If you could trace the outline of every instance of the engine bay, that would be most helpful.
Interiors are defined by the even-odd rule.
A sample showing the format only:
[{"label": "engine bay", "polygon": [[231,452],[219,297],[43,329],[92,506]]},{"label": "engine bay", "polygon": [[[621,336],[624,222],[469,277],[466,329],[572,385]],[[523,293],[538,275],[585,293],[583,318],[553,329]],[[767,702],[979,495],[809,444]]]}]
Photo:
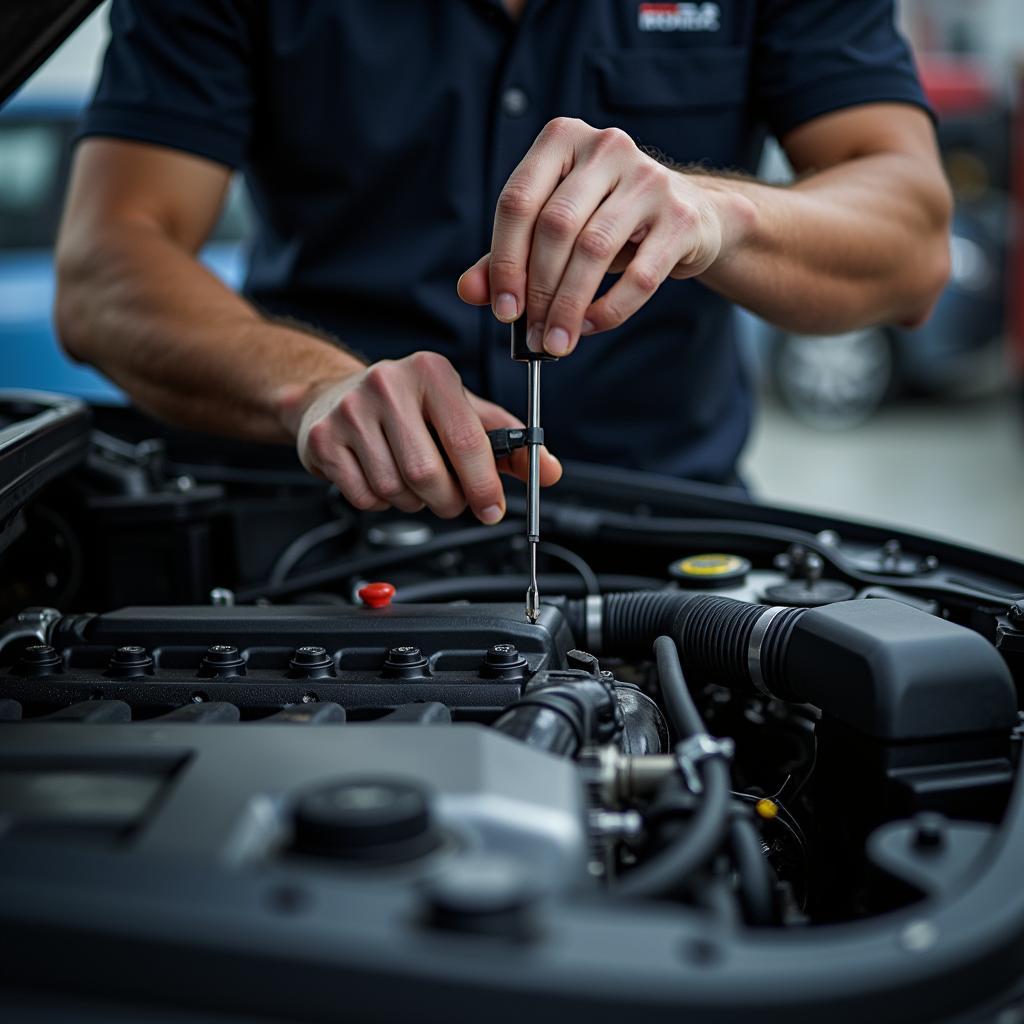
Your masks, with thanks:
[{"label": "engine bay", "polygon": [[495,1019],[615,1019],[641,1008],[649,1020],[799,1019],[1001,1021],[1024,987],[1024,817],[1019,776],[1024,678],[1024,564],[936,539],[757,504],[740,492],[598,467],[572,466],[544,503],[543,602],[535,624],[524,616],[523,497],[510,491],[508,520],[495,528],[397,513],[358,514],[283,456],[170,433],[132,413],[28,394],[5,396],[0,448],[4,625],[0,631],[0,919],[4,988],[19,1007],[85,994],[112,1020],[140,1005],[302,1020],[332,1019],[342,1006],[359,1019]]}]

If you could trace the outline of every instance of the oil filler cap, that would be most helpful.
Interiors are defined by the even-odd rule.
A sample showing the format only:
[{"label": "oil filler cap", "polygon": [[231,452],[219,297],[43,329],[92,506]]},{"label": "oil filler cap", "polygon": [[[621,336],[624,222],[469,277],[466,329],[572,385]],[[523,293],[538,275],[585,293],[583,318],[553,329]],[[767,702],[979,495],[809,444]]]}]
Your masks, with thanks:
[{"label": "oil filler cap", "polygon": [[358,589],[357,595],[366,607],[373,609],[381,608],[389,606],[395,594],[396,590],[392,584],[387,582],[369,582]]},{"label": "oil filler cap", "polygon": [[387,864],[403,862],[426,854],[439,845],[439,835],[433,824],[428,793],[416,783],[384,778],[362,778],[328,785],[306,794],[299,802],[295,811],[293,848],[301,853],[353,862]]},{"label": "oil filler cap", "polygon": [[689,556],[669,564],[669,575],[680,582],[681,586],[688,589],[711,589],[736,585],[742,583],[751,569],[750,561],[738,555],[719,553],[703,553]]},{"label": "oil filler cap", "polygon": [[536,907],[542,895],[541,889],[520,863],[504,856],[480,853],[465,853],[449,862],[447,869],[427,878],[423,891],[427,912],[424,923],[431,928],[521,941],[533,938],[537,933]]}]

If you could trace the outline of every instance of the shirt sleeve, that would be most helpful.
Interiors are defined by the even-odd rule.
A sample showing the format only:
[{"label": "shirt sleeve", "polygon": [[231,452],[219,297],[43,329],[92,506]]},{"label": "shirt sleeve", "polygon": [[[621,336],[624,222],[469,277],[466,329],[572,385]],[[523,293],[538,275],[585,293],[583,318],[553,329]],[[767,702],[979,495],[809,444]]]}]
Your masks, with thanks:
[{"label": "shirt sleeve", "polygon": [[173,147],[237,169],[245,160],[250,146],[254,99],[251,20],[243,0],[113,0],[110,12],[111,35],[95,94],[81,121],[78,136],[110,136]]},{"label": "shirt sleeve", "polygon": [[931,115],[908,44],[895,25],[895,0],[760,0],[753,67],[754,93],[761,117],[777,137],[818,116],[855,105],[878,102],[903,102],[919,106]]}]

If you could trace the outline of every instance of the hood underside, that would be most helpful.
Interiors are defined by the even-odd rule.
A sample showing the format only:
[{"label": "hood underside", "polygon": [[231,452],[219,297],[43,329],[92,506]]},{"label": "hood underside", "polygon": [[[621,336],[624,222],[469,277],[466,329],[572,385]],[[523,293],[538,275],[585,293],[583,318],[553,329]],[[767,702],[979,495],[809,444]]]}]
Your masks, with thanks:
[{"label": "hood underside", "polygon": [[99,4],[102,0],[6,0],[0,7],[0,105],[30,77]]}]

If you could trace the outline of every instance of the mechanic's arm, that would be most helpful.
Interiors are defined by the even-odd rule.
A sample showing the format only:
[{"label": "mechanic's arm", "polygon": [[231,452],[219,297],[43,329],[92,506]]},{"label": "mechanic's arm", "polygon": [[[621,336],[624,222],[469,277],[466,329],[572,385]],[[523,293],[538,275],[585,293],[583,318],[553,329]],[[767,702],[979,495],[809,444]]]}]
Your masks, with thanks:
[{"label": "mechanic's arm", "polygon": [[[482,522],[495,522],[504,514],[504,497],[485,429],[521,425],[510,413],[467,392],[452,365],[438,353],[422,352],[369,367],[337,345],[300,329],[269,321],[203,267],[196,256],[217,218],[231,174],[219,164],[162,147],[97,138],[79,145],[57,248],[58,287],[56,315],[61,342],[74,358],[94,364],[127,391],[139,406],[162,418],[192,428],[263,441],[295,441],[305,467],[334,483],[356,508],[417,510],[425,505],[446,518],[460,513],[468,503]],[[561,474],[556,460],[548,455],[542,464],[542,481],[552,483]],[[456,473],[448,473],[429,428],[434,428]],[[520,453],[502,467],[522,477],[524,470]]]},{"label": "mechanic's arm", "polygon": [[[940,164],[932,125],[924,111],[906,104],[869,104],[820,117],[792,131],[781,141],[800,179],[790,187],[774,187],[744,178],[669,169],[642,152],[626,134],[616,129],[597,130],[578,120],[558,119],[548,124],[508,181],[498,201],[491,251],[461,277],[458,291],[468,303],[491,304],[498,319],[514,320],[524,308],[537,342],[558,356],[573,350],[581,336],[616,327],[638,310],[666,278],[699,278],[711,288],[780,326],[808,333],[835,333],[874,323],[918,324],[925,319],[948,278],[948,233],[953,201]],[[623,276],[596,302],[595,293],[608,270]]]}]

